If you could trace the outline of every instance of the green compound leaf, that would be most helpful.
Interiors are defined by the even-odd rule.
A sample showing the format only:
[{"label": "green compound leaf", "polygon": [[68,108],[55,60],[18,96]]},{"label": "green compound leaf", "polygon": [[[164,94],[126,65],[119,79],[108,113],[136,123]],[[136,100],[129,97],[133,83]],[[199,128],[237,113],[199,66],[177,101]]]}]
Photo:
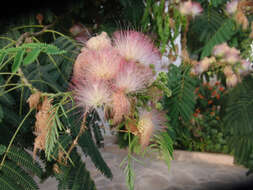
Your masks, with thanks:
[{"label": "green compound leaf", "polygon": [[36,48],[34,49],[30,52],[29,52],[25,58],[24,57],[23,65],[28,65],[34,62],[39,55],[41,51],[41,49],[40,48]]},{"label": "green compound leaf", "polygon": [[17,72],[17,71],[21,65],[25,51],[24,49],[20,49],[17,53],[14,59],[14,61],[12,67],[12,71],[13,73]]}]

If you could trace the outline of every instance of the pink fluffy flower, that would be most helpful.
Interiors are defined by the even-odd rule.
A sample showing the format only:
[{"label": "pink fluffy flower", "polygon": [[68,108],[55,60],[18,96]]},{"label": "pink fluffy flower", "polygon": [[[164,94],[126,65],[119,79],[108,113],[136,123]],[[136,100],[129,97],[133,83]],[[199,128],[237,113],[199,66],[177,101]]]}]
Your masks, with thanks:
[{"label": "pink fluffy flower", "polygon": [[225,61],[229,63],[233,64],[240,61],[240,51],[233,47],[234,48],[229,48],[229,49],[225,54]]},{"label": "pink fluffy flower", "polygon": [[239,81],[237,76],[235,75],[237,74],[233,74],[229,76],[226,78],[226,83],[228,87],[234,87]]},{"label": "pink fluffy flower", "polygon": [[226,9],[227,13],[232,15],[233,14],[237,11],[238,4],[238,0],[233,0],[229,2],[226,4]]},{"label": "pink fluffy flower", "polygon": [[221,57],[225,55],[229,50],[231,48],[226,44],[228,43],[221,43],[223,44],[216,45],[213,49],[213,55],[217,57]]},{"label": "pink fluffy flower", "polygon": [[140,65],[137,64],[133,62],[126,62],[122,64],[121,65],[120,69],[115,79],[115,84],[114,84],[116,88],[126,93],[129,93],[143,90],[144,89],[148,86],[150,85],[153,80],[154,77],[151,69],[147,67]]},{"label": "pink fluffy flower", "polygon": [[111,79],[116,76],[117,72],[118,74],[120,64],[123,60],[117,53],[117,52],[112,49],[110,49],[106,48],[106,49],[97,50],[97,51],[92,50],[88,50],[87,56],[85,57],[85,61],[89,63],[83,68],[84,74],[85,74],[87,78],[91,79],[102,80],[107,80]]},{"label": "pink fluffy flower", "polygon": [[144,65],[148,66],[152,64],[155,65],[159,63],[160,61],[160,55],[158,49],[156,48],[155,47],[150,38],[149,38],[145,35],[143,33],[129,30],[130,31],[118,31],[113,34],[115,47],[118,51],[120,55],[124,57],[127,61],[131,61],[138,62]]},{"label": "pink fluffy flower", "polygon": [[180,13],[186,16],[189,15],[191,15],[193,18],[198,15],[201,14],[201,13],[203,10],[200,4],[196,2],[193,2],[190,0],[189,1],[181,3],[179,9]]},{"label": "pink fluffy flower", "polygon": [[231,66],[225,66],[224,70],[223,71],[226,77],[228,77],[234,74],[234,72]]},{"label": "pink fluffy flower", "polygon": [[91,109],[96,108],[103,105],[108,104],[111,102],[111,90],[107,84],[105,82],[101,81],[87,81],[83,83],[83,82],[78,83],[74,88],[74,92],[75,98],[80,106],[83,107],[88,110]]},{"label": "pink fluffy flower", "polygon": [[139,131],[140,135],[140,143],[142,147],[146,147],[149,143],[150,139],[154,133],[155,130],[161,130],[164,126],[166,119],[163,113],[156,111],[158,110],[152,109],[151,111],[143,110],[140,112],[139,119],[137,127]]}]

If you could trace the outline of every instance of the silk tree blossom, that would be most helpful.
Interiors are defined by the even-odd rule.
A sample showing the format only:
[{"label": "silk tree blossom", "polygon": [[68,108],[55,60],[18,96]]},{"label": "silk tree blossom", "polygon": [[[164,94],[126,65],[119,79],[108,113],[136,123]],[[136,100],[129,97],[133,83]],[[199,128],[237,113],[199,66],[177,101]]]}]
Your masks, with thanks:
[{"label": "silk tree blossom", "polygon": [[128,30],[130,31],[118,31],[113,34],[113,39],[115,47],[121,56],[122,56],[128,61],[138,62],[146,66],[150,66],[151,64],[155,65],[159,63],[160,63],[161,56],[160,55],[158,50],[151,41],[152,40],[142,33],[134,31]]},{"label": "silk tree blossom", "polygon": [[139,119],[137,126],[138,129],[140,134],[140,143],[142,147],[146,147],[149,143],[150,139],[154,133],[155,131],[160,130],[164,127],[166,119],[163,113],[156,111],[158,110],[152,109],[151,111],[143,110],[140,112]]},{"label": "silk tree blossom", "polygon": [[237,10],[238,4],[238,0],[233,0],[229,2],[226,4],[226,12],[231,15],[235,13]]},{"label": "silk tree blossom", "polygon": [[203,10],[201,6],[198,2],[193,2],[191,0],[181,3],[179,9],[180,13],[186,16],[190,15],[191,16],[194,18],[196,16],[200,14],[201,14],[201,13]]},{"label": "silk tree blossom", "polygon": [[228,43],[221,43],[223,44],[216,45],[213,49],[213,55],[217,57],[221,57],[225,55],[229,50],[231,48],[226,44]]},{"label": "silk tree blossom", "polygon": [[152,71],[150,68],[140,65],[137,64],[133,62],[126,62],[122,64],[121,63],[120,69],[115,79],[115,87],[120,90],[127,94],[128,93],[140,91],[144,89],[150,85],[154,78]]},{"label": "silk tree blossom", "polygon": [[234,87],[239,81],[238,76],[237,78],[236,74],[233,74],[229,76],[226,78],[226,85],[229,87]]},{"label": "silk tree blossom", "polygon": [[116,91],[118,92],[114,92],[112,96],[112,100],[113,116],[113,123],[116,124],[120,122],[123,118],[123,117],[128,115],[130,111],[131,105],[128,98],[127,97],[124,92],[120,91]]},{"label": "silk tree blossom", "polygon": [[251,70],[252,72],[252,65],[250,61],[246,60],[242,60],[241,63],[241,67],[239,69],[239,74],[241,75],[245,75],[249,73]]},{"label": "silk tree blossom", "polygon": [[224,60],[229,63],[231,64],[235,64],[235,63],[240,61],[240,51],[233,47],[234,48],[229,48],[229,49],[225,54]]},{"label": "silk tree blossom", "polygon": [[119,70],[119,67],[122,61],[123,61],[122,57],[118,55],[116,51],[114,49],[104,48],[106,49],[96,50],[98,51],[90,50],[87,52],[88,56],[86,56],[86,60],[88,63],[84,69],[87,78],[102,80],[107,80],[111,79],[115,77]]},{"label": "silk tree blossom", "polygon": [[87,51],[85,50],[86,51],[82,51],[77,57],[74,64],[73,69],[73,76],[74,78],[78,78],[82,77],[83,73],[82,72],[87,65],[88,64],[87,59],[86,59],[88,55],[87,56]]},{"label": "silk tree blossom", "polygon": [[228,77],[234,74],[234,72],[231,66],[225,66],[223,72],[224,73],[226,77]]},{"label": "silk tree blossom", "polygon": [[75,97],[79,105],[79,106],[83,107],[87,110],[91,109],[95,109],[111,102],[111,90],[109,86],[103,81],[93,80],[95,81],[88,81],[82,82],[76,85],[74,91]]},{"label": "silk tree blossom", "polygon": [[108,36],[106,32],[102,32],[101,34],[91,38],[86,42],[86,46],[88,49],[95,50],[99,50],[105,48],[110,48],[112,47],[111,40]]}]

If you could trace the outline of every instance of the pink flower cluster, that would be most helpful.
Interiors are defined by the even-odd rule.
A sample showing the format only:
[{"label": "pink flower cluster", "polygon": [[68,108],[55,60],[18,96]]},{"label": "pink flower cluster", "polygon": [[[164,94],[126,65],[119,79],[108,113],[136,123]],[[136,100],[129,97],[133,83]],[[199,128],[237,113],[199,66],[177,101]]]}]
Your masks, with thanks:
[{"label": "pink flower cluster", "polygon": [[220,68],[223,72],[226,78],[226,83],[228,87],[234,87],[237,83],[241,81],[241,77],[249,73],[251,64],[250,62],[246,60],[241,58],[240,53],[240,51],[233,47],[229,47],[226,42],[221,44],[217,45],[213,48],[212,57],[209,58],[207,57],[193,65],[192,70],[192,74],[197,75],[201,74],[206,71],[211,67],[214,69],[216,68]]},{"label": "pink flower cluster", "polygon": [[235,13],[237,10],[239,1],[237,0],[233,0],[229,2],[226,4],[226,12],[231,15]]},{"label": "pink flower cluster", "polygon": [[[83,107],[85,111],[98,110],[101,116],[101,108],[104,113],[110,109],[109,113],[104,114],[112,119],[113,124],[117,124],[130,114],[132,106],[130,97],[139,92],[145,91],[155,80],[155,75],[150,66],[152,64],[159,64],[161,57],[159,51],[155,47],[151,40],[147,36],[140,32],[134,31],[118,31],[113,34],[111,39],[105,32],[89,39],[85,44],[77,58],[73,67],[72,88],[73,89],[75,98],[79,106]],[[150,131],[150,126],[153,126],[157,124],[156,120],[150,118],[149,125],[145,125],[144,128]],[[150,134],[144,131],[143,135],[148,134],[147,139],[149,139]],[[147,140],[145,140],[145,145],[147,144]]]},{"label": "pink flower cluster", "polygon": [[179,10],[182,15],[188,16],[192,16],[193,18],[198,15],[201,14],[201,13],[203,10],[200,4],[196,2],[192,2],[191,0],[184,2],[180,4]]}]

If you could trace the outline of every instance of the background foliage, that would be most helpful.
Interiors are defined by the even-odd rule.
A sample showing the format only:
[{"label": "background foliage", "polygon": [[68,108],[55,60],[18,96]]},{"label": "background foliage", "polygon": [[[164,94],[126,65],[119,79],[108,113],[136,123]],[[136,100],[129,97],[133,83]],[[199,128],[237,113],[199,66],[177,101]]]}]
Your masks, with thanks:
[{"label": "background foliage", "polygon": [[[238,164],[242,164],[253,171],[253,151],[252,90],[253,83],[252,76],[248,75],[242,82],[232,89],[226,87],[225,81],[222,77],[219,86],[206,86],[213,73],[207,72],[198,77],[191,75],[191,60],[199,61],[205,57],[210,56],[214,46],[224,42],[240,50],[243,57],[252,59],[252,41],[249,37],[251,30],[249,26],[246,30],[225,12],[226,0],[213,0],[209,1],[197,0],[204,9],[202,14],[190,20],[180,14],[178,9],[179,1],[171,1],[171,5],[164,0],[157,1],[153,0],[111,0],[95,1],[91,0],[81,1],[76,0],[49,7],[44,1],[40,6],[34,5],[16,14],[2,15],[1,20],[2,26],[0,30],[0,124],[1,128],[0,149],[1,166],[0,175],[0,189],[39,189],[30,174],[34,174],[43,180],[50,176],[55,176],[59,183],[58,189],[95,189],[95,185],[77,149],[72,147],[72,142],[76,139],[81,148],[81,153],[90,157],[96,167],[108,178],[113,178],[112,173],[100,154],[99,149],[103,140],[103,133],[96,122],[97,116],[91,117],[87,116],[85,123],[80,122],[81,111],[75,108],[75,104],[67,92],[72,71],[72,65],[82,46],[81,42],[76,40],[78,35],[71,33],[70,27],[79,23],[82,27],[82,38],[86,39],[102,31],[106,31],[109,35],[118,28],[135,28],[149,34],[160,48],[161,53],[169,58],[171,63],[179,56],[182,60],[181,66],[169,65],[167,73],[159,77],[166,89],[171,89],[171,96],[166,96],[157,105],[167,113],[168,119],[168,129],[158,140],[154,147],[159,146],[163,152],[168,165],[173,151],[171,136],[174,141],[174,148],[186,149],[196,151],[220,152],[233,154]],[[37,90],[42,92],[42,97],[48,97],[54,99],[52,105],[56,110],[54,117],[55,124],[47,139],[47,147],[45,152],[41,151],[37,155],[45,165],[45,169],[31,157],[28,152],[33,150],[33,143],[36,137],[33,128],[35,121],[36,110],[30,108],[27,102],[28,97]],[[131,161],[132,157],[128,155],[128,163],[125,168],[128,178],[129,189],[133,188]],[[130,134],[125,139],[118,133],[121,143],[131,140],[130,153],[136,152],[138,148],[134,149],[134,140]],[[183,53],[179,53],[180,46],[175,41],[181,35],[181,50],[187,50],[189,58]],[[27,32],[34,35],[26,36],[20,45],[20,37]],[[253,18],[252,14],[246,14],[247,18],[250,24]],[[44,28],[43,35],[38,33]],[[24,82],[24,76],[29,83]],[[46,24],[51,26],[45,29]],[[84,125],[86,129],[82,131]],[[142,101],[145,102],[145,96]]]}]

